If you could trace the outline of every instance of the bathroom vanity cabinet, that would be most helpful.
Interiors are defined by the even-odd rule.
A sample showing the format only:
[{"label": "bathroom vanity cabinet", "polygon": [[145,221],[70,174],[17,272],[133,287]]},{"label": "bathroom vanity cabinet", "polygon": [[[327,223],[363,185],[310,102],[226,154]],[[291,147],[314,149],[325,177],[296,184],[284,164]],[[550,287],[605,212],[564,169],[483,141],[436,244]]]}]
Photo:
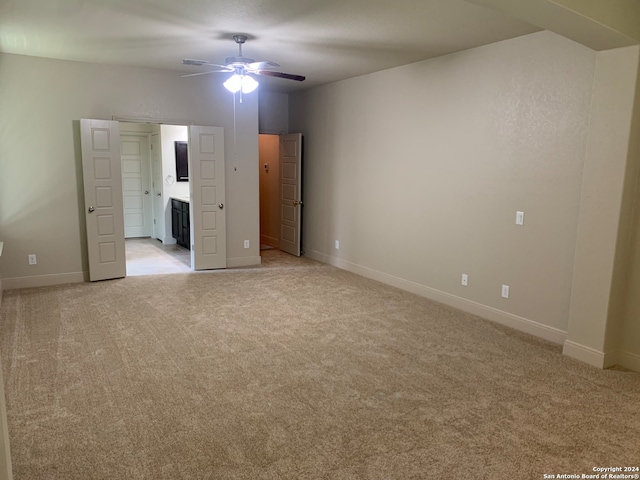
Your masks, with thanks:
[{"label": "bathroom vanity cabinet", "polygon": [[190,231],[189,208],[189,202],[182,199],[172,198],[171,201],[172,223],[172,235],[176,240],[178,244],[186,248],[190,248]]}]

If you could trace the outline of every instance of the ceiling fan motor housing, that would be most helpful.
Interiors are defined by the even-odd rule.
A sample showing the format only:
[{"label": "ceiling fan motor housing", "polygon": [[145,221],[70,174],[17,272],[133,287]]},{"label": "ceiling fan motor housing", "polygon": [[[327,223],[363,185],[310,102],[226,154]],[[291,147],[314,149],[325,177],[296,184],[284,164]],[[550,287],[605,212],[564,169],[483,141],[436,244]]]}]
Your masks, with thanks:
[{"label": "ceiling fan motor housing", "polygon": [[242,46],[246,41],[249,36],[241,34],[237,34],[233,36],[234,41],[238,44],[238,56],[230,57],[225,58],[225,65],[236,66],[245,65],[253,62],[256,60],[242,56]]},{"label": "ceiling fan motor housing", "polygon": [[225,60],[225,65],[229,65],[233,66],[238,65],[243,65],[255,62],[255,60],[254,59],[242,56],[236,56],[232,57],[227,57]]}]

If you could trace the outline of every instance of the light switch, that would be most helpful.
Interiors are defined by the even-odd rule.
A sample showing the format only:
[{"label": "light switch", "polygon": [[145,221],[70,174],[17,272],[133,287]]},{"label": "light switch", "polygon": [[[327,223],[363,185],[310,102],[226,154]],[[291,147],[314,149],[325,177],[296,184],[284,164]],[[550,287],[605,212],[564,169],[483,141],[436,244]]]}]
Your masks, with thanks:
[{"label": "light switch", "polygon": [[516,224],[519,225],[523,225],[524,223],[524,212],[522,211],[517,211],[516,214]]}]

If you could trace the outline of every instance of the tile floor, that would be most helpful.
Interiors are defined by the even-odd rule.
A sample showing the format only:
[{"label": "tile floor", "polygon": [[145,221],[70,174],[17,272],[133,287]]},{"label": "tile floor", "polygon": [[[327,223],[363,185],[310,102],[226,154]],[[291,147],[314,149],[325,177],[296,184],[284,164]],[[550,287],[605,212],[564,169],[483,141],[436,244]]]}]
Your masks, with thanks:
[{"label": "tile floor", "polygon": [[[148,238],[130,238],[125,240],[126,264],[126,276],[133,276],[178,273],[186,273],[191,272],[191,263],[190,250],[176,244],[172,245],[163,245],[160,240]],[[306,260],[290,255],[268,245],[261,245],[260,249],[261,259],[261,265],[241,268],[275,268],[304,266]]]},{"label": "tile floor", "polygon": [[126,270],[127,276],[162,274],[175,273],[185,273],[191,271],[191,264],[190,251],[182,246],[176,245],[163,245],[158,239],[144,238],[132,238],[125,241],[126,261]]}]

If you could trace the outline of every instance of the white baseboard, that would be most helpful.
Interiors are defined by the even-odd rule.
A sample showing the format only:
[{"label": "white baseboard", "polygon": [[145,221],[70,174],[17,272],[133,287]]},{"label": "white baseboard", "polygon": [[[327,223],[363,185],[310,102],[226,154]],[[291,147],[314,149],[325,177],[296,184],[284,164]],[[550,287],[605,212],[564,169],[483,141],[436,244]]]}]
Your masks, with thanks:
[{"label": "white baseboard", "polygon": [[563,354],[570,357],[601,369],[605,367],[605,353],[587,346],[579,344],[569,340],[565,340],[563,347]]},{"label": "white baseboard", "polygon": [[640,372],[640,355],[629,352],[621,351],[608,352],[610,353],[605,354],[604,368],[608,368],[612,366],[617,365],[633,371]]},{"label": "white baseboard", "polygon": [[275,248],[279,248],[279,239],[274,237],[271,237],[266,235],[262,235],[261,234],[260,239],[261,244],[265,244],[271,246]]},{"label": "white baseboard", "polygon": [[329,258],[330,259],[329,255],[324,254],[320,252],[314,250],[306,249],[303,245],[302,250],[304,251],[303,256],[319,262],[324,263],[330,264]]},{"label": "white baseboard", "polygon": [[558,344],[562,344],[566,341],[567,332],[482,304],[395,276],[359,265],[312,250],[305,250],[305,256],[314,260],[330,264],[337,267],[357,274],[401,289],[453,307],[495,322]]},{"label": "white baseboard", "polygon": [[162,240],[163,245],[170,245],[177,244],[177,240],[175,238],[171,237],[164,237]]},{"label": "white baseboard", "polygon": [[241,267],[252,266],[256,266],[261,264],[261,257],[259,256],[243,257],[227,258],[227,268]]},{"label": "white baseboard", "polygon": [[78,283],[88,281],[88,272],[74,272],[74,273],[42,275],[23,277],[5,278],[2,285],[5,290],[24,288],[28,288],[59,285],[61,284]]}]

